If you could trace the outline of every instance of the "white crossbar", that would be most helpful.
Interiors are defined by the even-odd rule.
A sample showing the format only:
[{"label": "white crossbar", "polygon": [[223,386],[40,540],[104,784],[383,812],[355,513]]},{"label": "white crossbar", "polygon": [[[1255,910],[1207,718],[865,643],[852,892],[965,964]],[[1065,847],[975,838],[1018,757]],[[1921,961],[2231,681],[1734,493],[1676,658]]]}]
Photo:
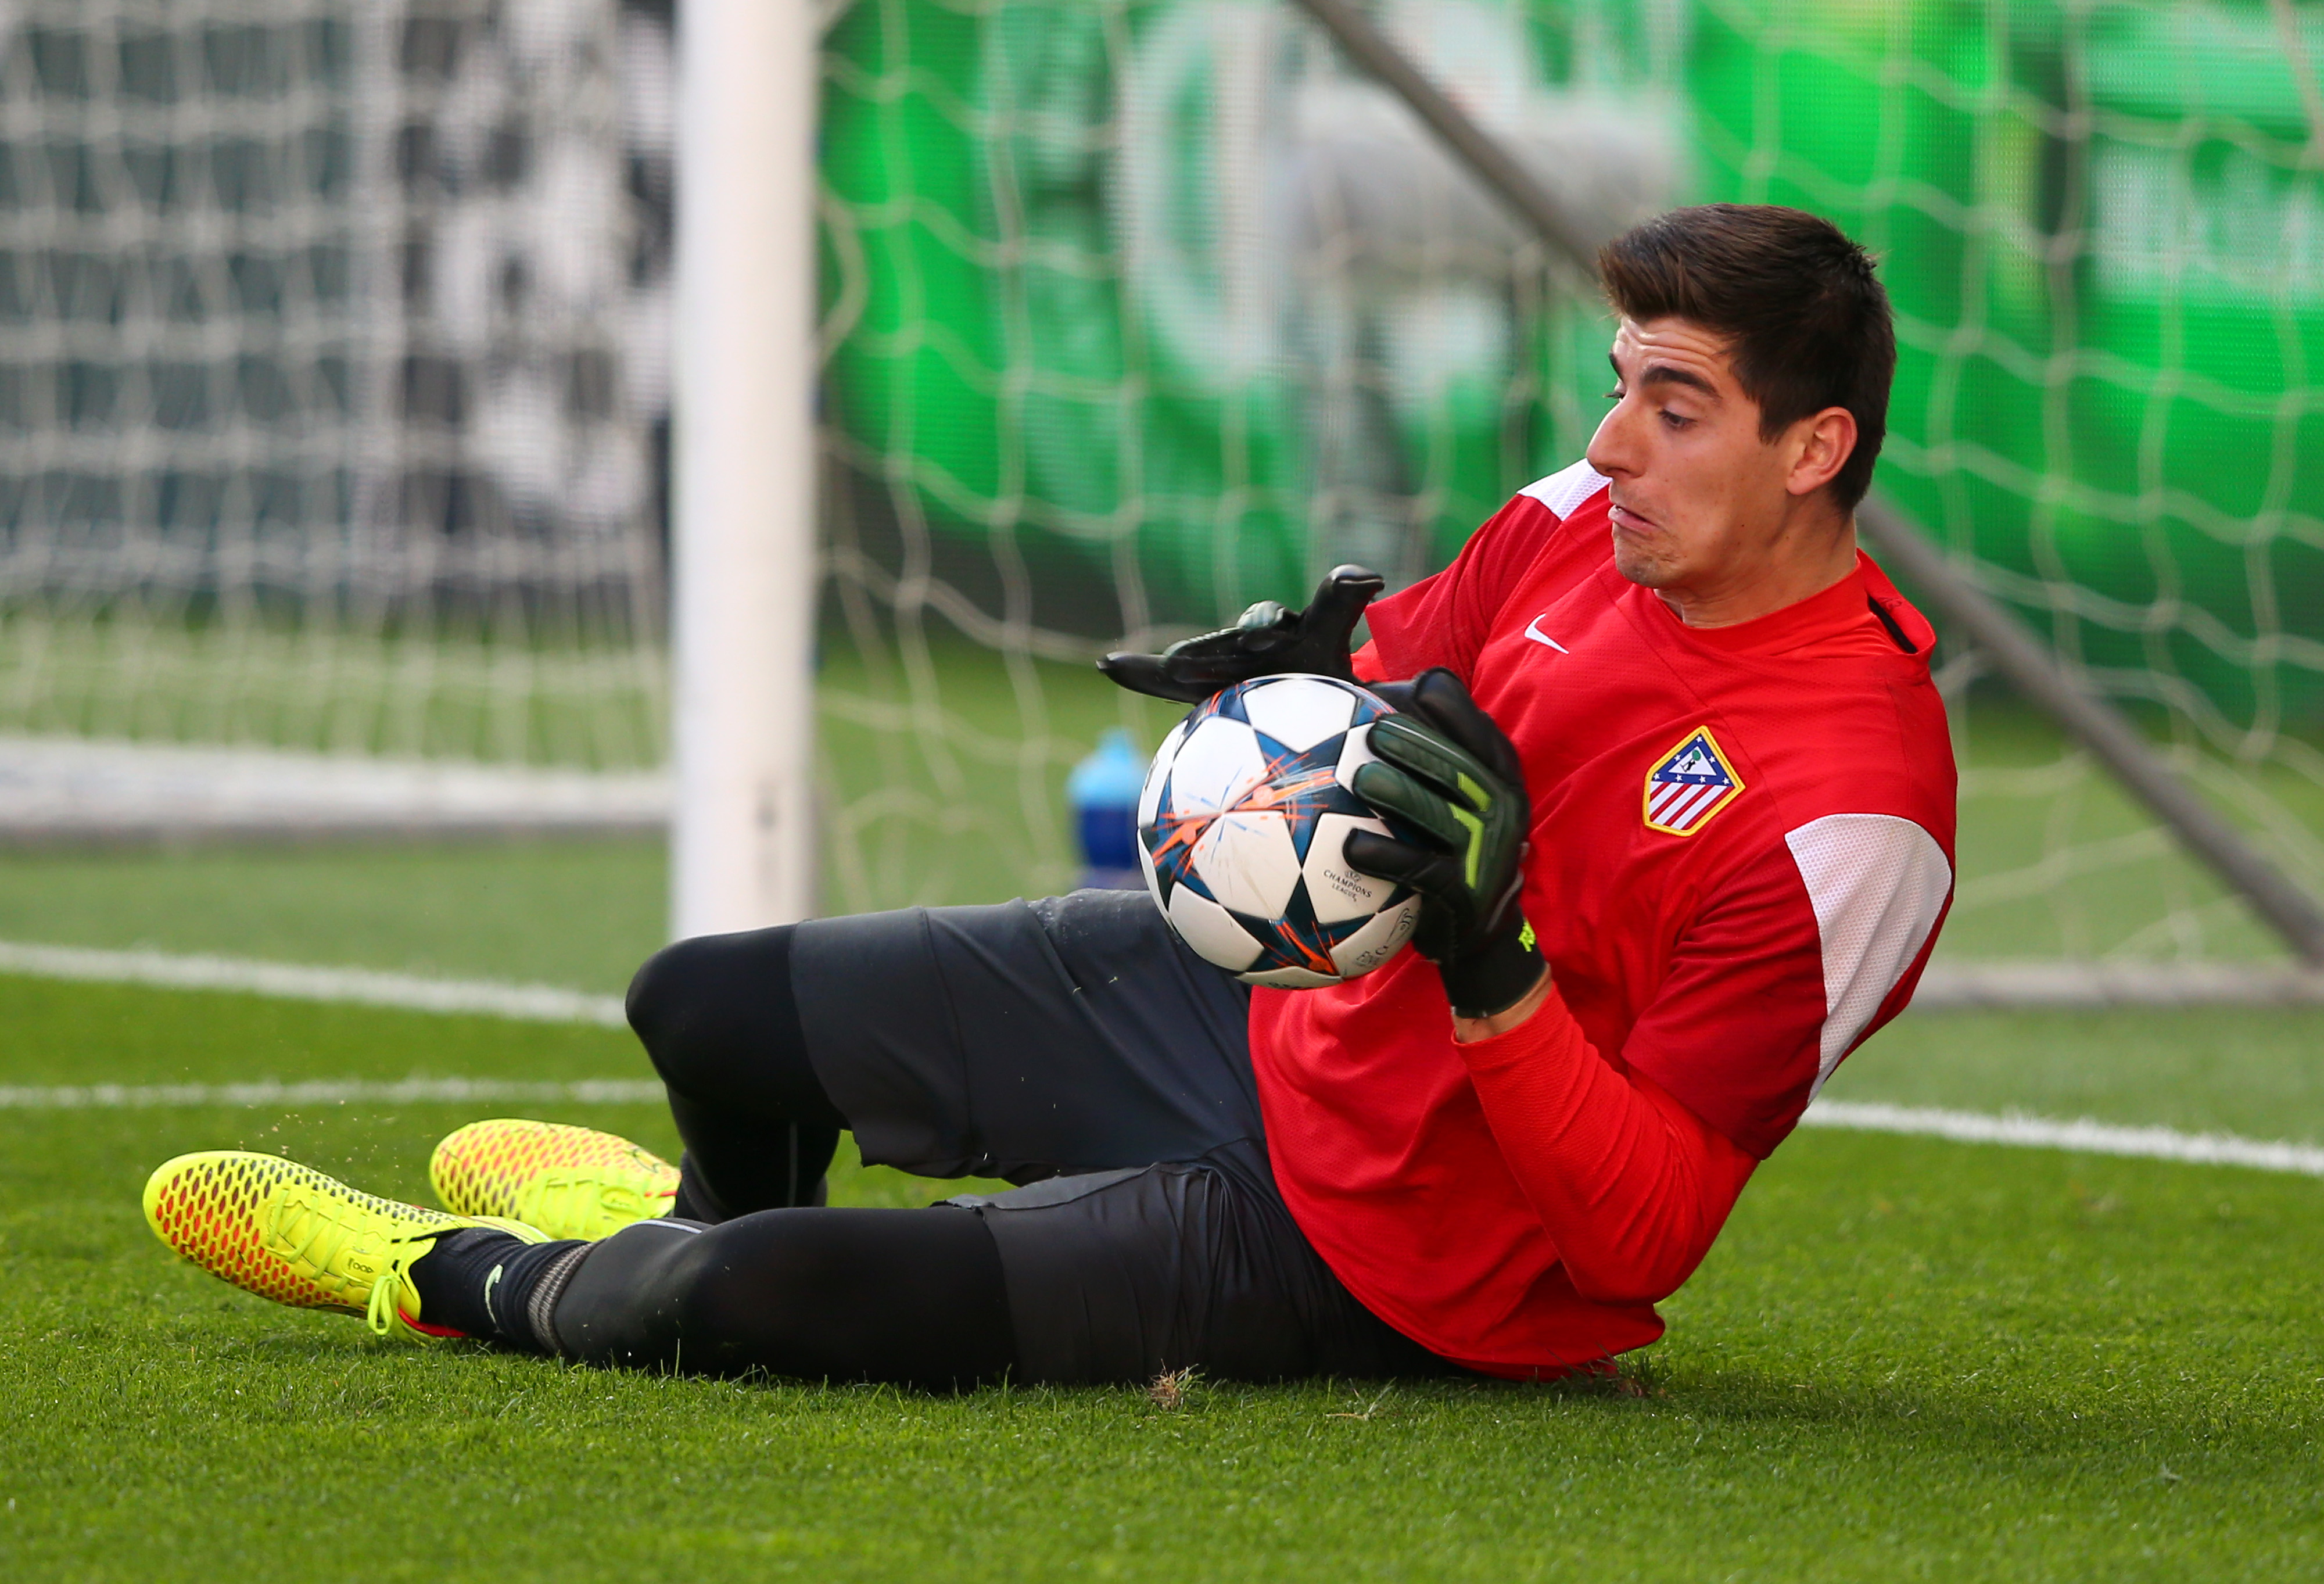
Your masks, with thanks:
[{"label": "white crossbar", "polygon": [[0,734],[0,838],[10,842],[208,833],[272,835],[366,831],[424,832],[546,830],[651,832],[666,826],[670,803],[669,778],[658,771],[615,773],[382,759],[273,751]]},{"label": "white crossbar", "polygon": [[650,1080],[589,1080],[566,1082],[413,1078],[396,1082],[315,1081],[285,1082],[271,1080],[226,1084],[0,1086],[0,1110],[41,1110],[226,1107],[296,1109],[316,1105],[442,1103],[616,1104],[661,1104],[666,1097],[662,1084]]},{"label": "white crossbar", "polygon": [[440,1013],[474,1013],[526,1021],[626,1027],[621,999],[556,987],[483,981],[441,980],[356,969],[289,964],[262,961],[142,951],[125,952],[0,942],[0,972],[54,979],[250,993],[286,999],[378,1006]]},{"label": "white crossbar", "polygon": [[2324,974],[2295,966],[2264,963],[2094,962],[1940,962],[1930,965],[1911,1004],[1914,1012],[2032,1009],[2098,1010],[2109,1008],[2233,1006],[2279,1007],[2324,1005]]}]

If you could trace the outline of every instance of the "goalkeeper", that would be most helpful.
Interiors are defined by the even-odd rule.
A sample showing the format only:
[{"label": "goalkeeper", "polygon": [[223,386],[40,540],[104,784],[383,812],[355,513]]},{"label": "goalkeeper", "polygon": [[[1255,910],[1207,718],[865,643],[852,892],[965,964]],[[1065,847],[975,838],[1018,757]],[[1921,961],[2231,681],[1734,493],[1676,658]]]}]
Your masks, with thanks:
[{"label": "goalkeeper", "polygon": [[[383,1333],[471,1336],[581,1360],[934,1383],[1135,1380],[1190,1365],[1225,1378],[1465,1371],[1523,1379],[1597,1368],[1661,1334],[1655,1306],[1697,1267],[1747,1183],[1846,1054],[1908,999],[1951,895],[1955,778],[1925,622],[1856,548],[1853,519],[1880,445],[1895,354],[1889,309],[1869,258],[1827,222],[1782,207],[1716,206],[1670,212],[1609,244],[1599,262],[1616,312],[1611,405],[1581,462],[1522,491],[1437,575],[1369,609],[1370,644],[1348,649],[1379,579],[1342,567],[1303,612],[1256,606],[1236,628],[1105,667],[1122,686],[1185,702],[1254,676],[1305,670],[1372,680],[1396,702],[1355,787],[1410,838],[1351,837],[1350,861],[1421,893],[1417,950],[1357,981],[1306,992],[1250,990],[1191,955],[1143,895],[1114,893],[842,918],[676,944],[641,970],[628,1003],[687,1147],[677,1169],[609,1135],[535,1122],[475,1123],[439,1146],[432,1172],[447,1213],[388,1203],[278,1158],[219,1152],[173,1160],[147,1186],[148,1219],[171,1246],[226,1279],[283,1302],[359,1310]],[[844,1128],[871,1162],[1021,1184],[912,1211],[823,1208],[823,1175]]]}]

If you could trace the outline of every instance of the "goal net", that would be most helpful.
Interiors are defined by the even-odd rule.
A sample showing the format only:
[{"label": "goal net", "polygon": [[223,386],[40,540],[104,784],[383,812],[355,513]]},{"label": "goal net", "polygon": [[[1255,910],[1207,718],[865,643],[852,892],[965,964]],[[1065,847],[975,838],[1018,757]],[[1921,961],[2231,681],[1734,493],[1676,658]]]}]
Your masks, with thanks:
[{"label": "goal net", "polygon": [[[611,4],[476,5],[466,0],[9,0],[0,27],[0,731],[41,743],[12,753],[22,773],[64,765],[86,786],[117,792],[141,761],[175,767],[143,786],[180,789],[217,755],[59,754],[57,740],[272,750],[271,797],[303,778],[320,797],[363,785],[321,757],[620,771],[657,766],[665,750],[656,421],[666,406],[667,38]],[[489,816],[493,797],[446,803]]]},{"label": "goal net", "polygon": [[[57,740],[255,746],[370,760],[575,771],[574,797],[661,763],[671,8],[643,0],[17,0],[0,14],[0,731]],[[1168,712],[1106,686],[1086,663],[1110,647],[1165,643],[1358,559],[1406,584],[1436,567],[1512,490],[1578,457],[1603,406],[1603,309],[1287,0],[863,0],[826,5],[822,146],[825,581],[817,677],[826,911],[1043,892],[1077,877],[1065,775],[1113,727],[1150,746]],[[1596,237],[1669,204],[1718,198],[1796,204],[1829,215],[1879,253],[1898,311],[1902,361],[1878,486],[2147,733],[2286,873],[2324,895],[2324,473],[2312,465],[2324,337],[2324,24],[2262,0],[2156,6],[1789,0],[1379,0],[1374,17]],[[1961,884],[1945,949],[1955,959],[2231,962],[2281,955],[2274,940],[2135,803],[1954,645],[1939,656],[1964,769]]]},{"label": "goal net", "polygon": [[[2324,319],[2324,103],[2315,87],[2324,16],[2254,4],[1706,8],[1694,20],[1687,68],[1701,191],[1810,206],[1833,216],[1880,253],[1899,314],[1900,367],[1879,486],[2049,640],[2068,668],[2129,710],[2178,767],[2313,897],[2324,879],[2318,726],[2324,718],[2324,612],[2312,594],[2324,570],[2324,473],[2312,461]],[[2280,950],[2241,904],[2186,861],[2163,829],[2006,693],[1978,683],[1976,655],[1949,652],[1946,670],[1963,769],[1962,878],[1950,935],[1954,953],[2001,957],[2236,959]]]},{"label": "goal net", "polygon": [[[1101,717],[1153,734],[1157,713],[1085,691],[1063,666],[1122,634],[1156,641],[1266,595],[1293,600],[1333,561],[1361,558],[1403,581],[1434,567],[1511,490],[1578,456],[1603,405],[1603,315],[1289,4],[908,3],[848,10],[829,35],[825,116],[832,454],[838,464],[833,585],[862,673],[832,674],[826,705],[890,759],[838,791],[835,902],[896,900],[985,862],[1057,883],[1070,855],[1038,844],[1058,769]],[[2130,710],[2168,757],[2311,894],[2322,889],[2324,471],[2314,465],[2324,320],[2324,105],[2314,87],[2324,25],[2262,3],[2120,5],[1392,0],[1372,14],[1468,112],[1526,161],[1586,233],[1678,200],[1778,201],[1826,213],[1877,252],[1899,314],[1901,363],[1879,487],[2045,638],[2069,669]],[[2274,939],[2106,775],[1951,644],[1940,658],[1963,768],[1961,882],[1946,945],[1952,959],[2233,962],[2281,955]],[[1006,811],[975,809],[977,776],[1016,778]]]}]

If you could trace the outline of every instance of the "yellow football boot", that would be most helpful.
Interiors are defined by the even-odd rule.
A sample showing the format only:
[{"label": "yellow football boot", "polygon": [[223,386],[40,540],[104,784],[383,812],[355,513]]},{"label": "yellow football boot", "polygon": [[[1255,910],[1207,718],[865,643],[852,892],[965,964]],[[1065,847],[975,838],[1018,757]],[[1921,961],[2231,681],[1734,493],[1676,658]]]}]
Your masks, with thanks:
[{"label": "yellow football boot", "polygon": [[511,1220],[456,1216],[362,1193],[312,1168],[276,1156],[237,1151],[212,1151],[180,1156],[154,1171],[144,1190],[143,1207],[149,1224],[166,1245],[200,1268],[244,1290],[293,1307],[329,1309],[364,1315],[373,1332],[425,1340],[463,1334],[427,1324],[408,1269],[443,1233],[470,1227],[492,1227],[531,1244],[548,1240],[540,1231]]},{"label": "yellow football boot", "polygon": [[649,1151],[620,1137],[579,1127],[501,1118],[469,1124],[441,1140],[431,1156],[429,1176],[440,1203],[459,1215],[508,1217],[540,1229],[553,1239],[600,1239],[638,1221],[669,1215],[678,1186],[678,1170]]}]

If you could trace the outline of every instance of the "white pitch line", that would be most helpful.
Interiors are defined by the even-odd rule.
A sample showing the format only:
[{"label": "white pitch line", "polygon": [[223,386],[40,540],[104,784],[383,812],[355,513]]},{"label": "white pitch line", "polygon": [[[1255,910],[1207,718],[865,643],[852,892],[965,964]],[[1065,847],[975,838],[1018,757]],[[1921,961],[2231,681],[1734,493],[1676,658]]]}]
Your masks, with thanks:
[{"label": "white pitch line", "polygon": [[549,986],[428,978],[370,971],[145,951],[113,951],[0,942],[0,972],[75,981],[241,992],[320,1002],[350,1003],[442,1013],[475,1013],[527,1021],[626,1027],[622,999]]},{"label": "white pitch line", "polygon": [[2227,1134],[2191,1134],[2161,1127],[2129,1127],[2084,1119],[2059,1119],[2012,1112],[2000,1115],[1931,1108],[1818,1100],[1803,1117],[1803,1126],[1935,1137],[1956,1141],[2206,1165],[2227,1165],[2273,1172],[2324,1177],[2324,1147],[2290,1142],[2256,1140]]},{"label": "white pitch line", "polygon": [[[123,952],[0,942],[0,972],[76,981],[242,992],[316,1001],[361,1004],[442,1013],[477,1013],[518,1020],[625,1027],[622,999],[548,986],[426,978],[367,971],[143,951]],[[2249,1168],[2324,1178],[2324,1147],[2159,1128],[1819,1099],[1803,1119],[1803,1126],[1943,1138],[1953,1141]],[[458,1079],[412,1079],[394,1082],[261,1081],[233,1084],[0,1086],[0,1110],[78,1110],[429,1102],[653,1103],[664,1096],[659,1083],[633,1080],[535,1082]]]},{"label": "white pitch line", "polygon": [[[2218,1134],[2190,1134],[2159,1127],[2128,1127],[2096,1121],[1819,1100],[1802,1119],[1804,1127],[1943,1138],[1951,1141],[2205,1165],[2222,1165],[2324,1178],[2324,1147]],[[363,1103],[503,1103],[659,1104],[664,1089],[653,1080],[589,1080],[561,1082],[415,1078],[392,1082],[323,1081],[159,1085],[0,1086],[0,1110],[236,1108],[249,1109]]]},{"label": "white pitch line", "polygon": [[[583,1022],[620,1028],[624,1023],[621,999],[551,986],[428,978],[364,970],[148,951],[115,951],[0,941],[0,973],[180,989],[210,990],[448,1013],[476,1013],[528,1021]],[[2166,1007],[2324,1005],[2324,973],[2270,963],[1976,962],[1931,964],[1916,992],[1914,1010],[1931,1013],[2045,1008],[2080,1009]]]},{"label": "white pitch line", "polygon": [[0,1110],[298,1107],[370,1102],[386,1104],[438,1102],[617,1103],[662,1103],[666,1091],[657,1081],[592,1080],[562,1082],[415,1078],[390,1082],[339,1081],[283,1082],[267,1081],[218,1084],[39,1086],[0,1086]]}]

